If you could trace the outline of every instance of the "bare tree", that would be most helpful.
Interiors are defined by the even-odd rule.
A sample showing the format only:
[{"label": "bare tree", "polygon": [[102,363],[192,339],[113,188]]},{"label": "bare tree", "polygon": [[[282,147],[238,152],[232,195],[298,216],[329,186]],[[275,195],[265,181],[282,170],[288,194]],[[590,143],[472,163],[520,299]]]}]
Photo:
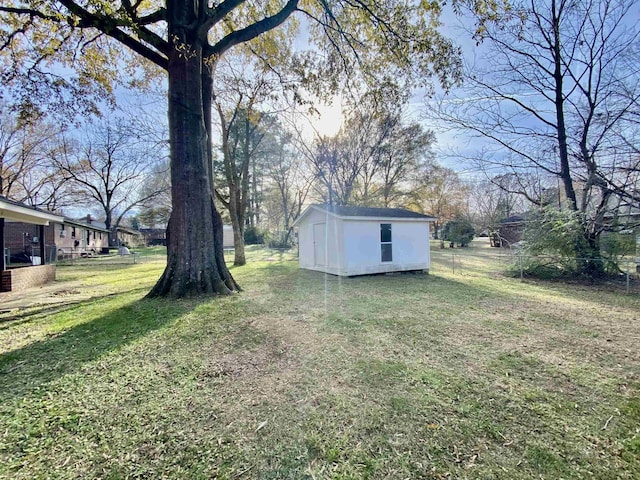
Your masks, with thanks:
[{"label": "bare tree", "polygon": [[161,153],[148,150],[146,142],[131,134],[126,124],[119,121],[113,124],[92,125],[86,129],[86,137],[76,142],[65,138],[65,147],[54,161],[56,166],[70,185],[71,193],[79,204],[99,208],[104,216],[105,227],[110,230],[118,227],[125,216],[138,207],[147,205],[164,191],[165,186],[161,184],[149,190],[147,181],[154,166],[162,160]]},{"label": "bare tree", "polygon": [[69,195],[69,185],[64,175],[56,168],[54,160],[58,156],[59,146],[50,150],[46,162],[26,172],[21,182],[22,189],[24,193],[24,198],[22,201],[30,205],[50,211],[55,212],[60,212],[74,205],[74,201],[71,195]]},{"label": "bare tree", "polygon": [[433,154],[431,147],[435,142],[435,136],[432,131],[424,129],[420,124],[414,123],[406,125],[400,121],[395,121],[394,127],[380,150],[377,163],[378,171],[374,178],[376,190],[372,191],[372,196],[379,199],[382,206],[387,207],[394,205],[403,205],[407,203],[408,191],[408,182],[423,165],[433,160]]},{"label": "bare tree", "polygon": [[332,137],[317,137],[313,147],[305,149],[306,156],[313,171],[316,182],[316,193],[322,198],[323,202],[332,205],[345,205],[350,203],[356,181],[360,174],[363,164],[358,162],[363,158],[356,155],[350,155],[346,153],[347,149],[342,142],[340,135]]},{"label": "bare tree", "polygon": [[441,227],[448,221],[459,216],[465,211],[468,193],[468,188],[461,180],[457,173],[452,169],[444,167],[434,162],[427,162],[417,171],[414,180],[414,187],[411,194],[410,206],[417,211],[435,216],[434,227],[434,237],[438,238]]},{"label": "bare tree", "polygon": [[256,69],[258,64],[238,55],[231,60],[223,62],[217,74],[219,88],[214,89],[213,99],[220,129],[222,159],[220,167],[215,170],[221,173],[215,192],[217,199],[229,213],[234,235],[234,265],[244,265],[246,261],[244,243],[244,234],[251,197],[254,192],[250,186],[257,183],[253,177],[256,172],[257,159],[266,131],[274,121],[274,116],[264,112],[270,100],[274,100],[274,92],[279,86],[268,70]]},{"label": "bare tree", "polygon": [[[468,216],[482,229],[495,229],[500,222],[516,214],[521,214],[530,208],[532,204],[528,200],[518,193],[521,179],[511,174],[493,176],[489,180],[484,180],[467,182],[469,186],[469,209]],[[548,197],[551,201],[553,195],[548,188]]]},{"label": "bare tree", "polygon": [[269,147],[269,161],[265,163],[265,170],[270,188],[277,200],[273,202],[271,208],[276,212],[276,222],[279,229],[285,233],[281,240],[282,244],[288,245],[293,228],[293,222],[301,213],[313,185],[313,176],[307,171],[306,163],[293,142],[293,134],[284,130],[283,125],[278,123],[271,129],[266,142]]},{"label": "bare tree", "polygon": [[65,181],[52,169],[51,158],[58,148],[57,137],[61,134],[62,130],[45,121],[42,116],[22,116],[11,111],[5,103],[0,103],[0,195],[53,211],[63,206],[60,193]]},{"label": "bare tree", "polygon": [[372,91],[360,97],[345,112],[346,120],[335,137],[317,137],[314,147],[303,149],[317,179],[316,189],[325,202],[338,205],[355,204],[388,206],[403,204],[410,178],[419,166],[433,155],[431,147],[435,140],[433,132],[426,130],[419,124],[409,120],[404,111],[404,97],[384,91]]},{"label": "bare tree", "polygon": [[[546,203],[544,192],[529,178],[558,177],[563,191],[563,206],[580,214],[585,241],[576,246],[576,257],[596,258],[600,256],[599,239],[605,224],[603,220],[613,197],[619,196],[636,201],[640,200],[630,187],[626,170],[633,167],[628,156],[619,147],[620,129],[628,133],[628,122],[633,115],[640,93],[640,70],[637,63],[627,61],[627,51],[637,48],[638,30],[630,22],[633,2],[625,0],[605,0],[598,2],[575,2],[568,0],[534,0],[530,2],[518,2],[495,24],[489,24],[479,37],[484,50],[483,67],[475,67],[467,77],[467,85],[459,99],[446,99],[440,103],[435,116],[450,125],[482,140],[478,143],[484,147],[475,158],[482,167],[498,166],[519,179],[518,192],[537,204]],[[586,260],[582,266],[583,273],[599,275],[601,262]]]},{"label": "bare tree", "polygon": [[158,226],[167,226],[171,212],[171,188],[168,162],[162,162],[152,167],[151,172],[147,175],[140,194],[142,198],[151,196],[155,192],[157,192],[152,201],[146,202],[138,206],[139,212],[137,216],[139,222],[151,228]]}]

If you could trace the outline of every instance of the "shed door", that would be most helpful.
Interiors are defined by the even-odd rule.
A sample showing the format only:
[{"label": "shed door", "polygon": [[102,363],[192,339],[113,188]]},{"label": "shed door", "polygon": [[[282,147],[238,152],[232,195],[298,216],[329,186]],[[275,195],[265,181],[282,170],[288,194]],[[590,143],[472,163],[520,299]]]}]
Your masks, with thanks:
[{"label": "shed door", "polygon": [[321,223],[319,224],[314,224],[313,227],[314,255],[314,266],[326,266],[326,223]]}]

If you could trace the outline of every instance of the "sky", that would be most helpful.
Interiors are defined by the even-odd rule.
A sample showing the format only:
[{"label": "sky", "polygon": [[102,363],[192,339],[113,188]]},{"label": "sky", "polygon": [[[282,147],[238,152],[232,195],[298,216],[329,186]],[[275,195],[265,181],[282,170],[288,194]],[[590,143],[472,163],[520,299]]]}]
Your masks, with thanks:
[{"label": "sky", "polygon": [[313,127],[321,136],[333,136],[337,133],[343,121],[342,108],[340,100],[337,96],[331,104],[317,103],[315,108],[319,111],[320,115],[313,123]]},{"label": "sky", "polygon": [[[317,118],[303,119],[298,123],[307,138],[313,138],[314,131],[322,135],[331,136],[336,134],[343,122],[341,99],[337,97],[330,103],[326,104],[319,101],[314,105],[320,114]],[[462,147],[467,140],[448,132],[443,131],[436,125],[432,124],[424,119],[425,99],[420,91],[416,91],[408,107],[410,117],[423,123],[425,127],[436,131],[438,142],[436,147],[441,163],[457,168],[460,164],[449,162],[446,158],[445,152]],[[441,19],[443,24],[442,31],[462,47],[465,57],[472,56],[475,46],[473,40],[460,29],[461,21],[450,9],[446,8]],[[133,108],[145,101],[140,95],[120,87],[117,93],[118,103],[126,108]],[[304,26],[304,21],[301,21],[300,33],[295,41],[299,49],[308,48],[308,35]],[[164,112],[164,105],[160,105],[159,109],[154,107],[153,110]]]},{"label": "sky", "polygon": [[[424,112],[430,100],[424,97],[424,91],[416,90],[413,94],[408,107],[408,112],[409,117],[420,123],[426,128],[436,131],[437,142],[435,149],[437,158],[440,163],[459,172],[466,177],[477,176],[477,170],[470,165],[462,164],[458,159],[454,160],[450,158],[450,152],[457,151],[462,151],[473,147],[469,145],[469,139],[462,134],[448,131],[437,124],[425,118]],[[470,62],[475,62],[480,49],[465,28],[472,24],[471,20],[454,14],[450,7],[445,7],[441,19],[442,24],[441,31],[457,45],[462,49],[464,60]],[[314,127],[321,135],[334,135],[338,131],[343,120],[340,99],[336,98],[332,104],[326,105],[319,103],[315,106],[322,115],[313,122]],[[306,40],[305,32],[302,32],[296,41],[301,48],[305,46]],[[443,96],[443,91],[436,85],[436,96]]]},{"label": "sky", "polygon": [[[429,100],[424,98],[421,91],[415,91],[408,108],[409,115],[414,119],[421,122],[426,128],[434,130],[437,136],[436,152],[438,160],[443,164],[460,171],[466,172],[470,170],[470,166],[450,158],[450,153],[454,151],[463,151],[471,149],[477,149],[477,143],[470,143],[471,137],[464,133],[456,133],[443,129],[441,125],[428,120],[424,114],[429,107]],[[473,24],[471,19],[454,14],[450,7],[446,7],[442,12],[440,29],[444,35],[452,40],[461,47],[465,61],[474,63],[482,51],[482,46],[478,47],[465,27]],[[343,120],[340,99],[336,98],[331,104],[316,103],[316,108],[320,113],[319,118],[313,120],[313,128],[305,126],[306,121],[301,121],[304,131],[311,137],[314,129],[321,135],[334,135],[339,129]],[[295,40],[300,48],[308,48],[308,35],[303,21],[300,17],[301,32]],[[118,96],[126,100],[128,93],[123,90]],[[436,95],[441,95],[442,91],[436,90]]]}]

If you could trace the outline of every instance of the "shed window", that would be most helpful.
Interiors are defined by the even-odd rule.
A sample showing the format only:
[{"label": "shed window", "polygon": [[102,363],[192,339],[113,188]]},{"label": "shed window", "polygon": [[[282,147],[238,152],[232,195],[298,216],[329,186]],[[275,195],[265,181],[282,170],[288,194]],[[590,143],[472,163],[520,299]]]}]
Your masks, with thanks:
[{"label": "shed window", "polygon": [[380,232],[381,254],[381,262],[392,262],[392,233],[391,224],[380,224]]}]

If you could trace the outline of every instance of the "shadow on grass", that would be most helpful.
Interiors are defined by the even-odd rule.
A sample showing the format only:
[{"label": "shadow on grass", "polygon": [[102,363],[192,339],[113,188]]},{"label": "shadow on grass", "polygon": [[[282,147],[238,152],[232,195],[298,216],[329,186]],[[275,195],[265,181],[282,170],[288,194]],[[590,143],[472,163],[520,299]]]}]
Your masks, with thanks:
[{"label": "shadow on grass", "polygon": [[25,395],[66,375],[74,373],[82,369],[84,365],[99,358],[104,355],[118,350],[152,332],[166,327],[204,301],[173,301],[162,299],[149,299],[135,300],[100,315],[99,310],[109,310],[109,298],[77,310],[76,314],[96,317],[45,338],[0,355],[0,402]]},{"label": "shadow on grass", "polygon": [[46,305],[37,305],[33,307],[26,307],[23,309],[17,309],[17,313],[10,315],[6,315],[0,316],[0,331],[10,329],[18,325],[26,324],[39,319],[44,316],[66,312],[94,302],[131,293],[149,291],[149,286],[144,286],[116,292],[106,293],[85,298],[73,300],[64,299],[59,302]]}]

